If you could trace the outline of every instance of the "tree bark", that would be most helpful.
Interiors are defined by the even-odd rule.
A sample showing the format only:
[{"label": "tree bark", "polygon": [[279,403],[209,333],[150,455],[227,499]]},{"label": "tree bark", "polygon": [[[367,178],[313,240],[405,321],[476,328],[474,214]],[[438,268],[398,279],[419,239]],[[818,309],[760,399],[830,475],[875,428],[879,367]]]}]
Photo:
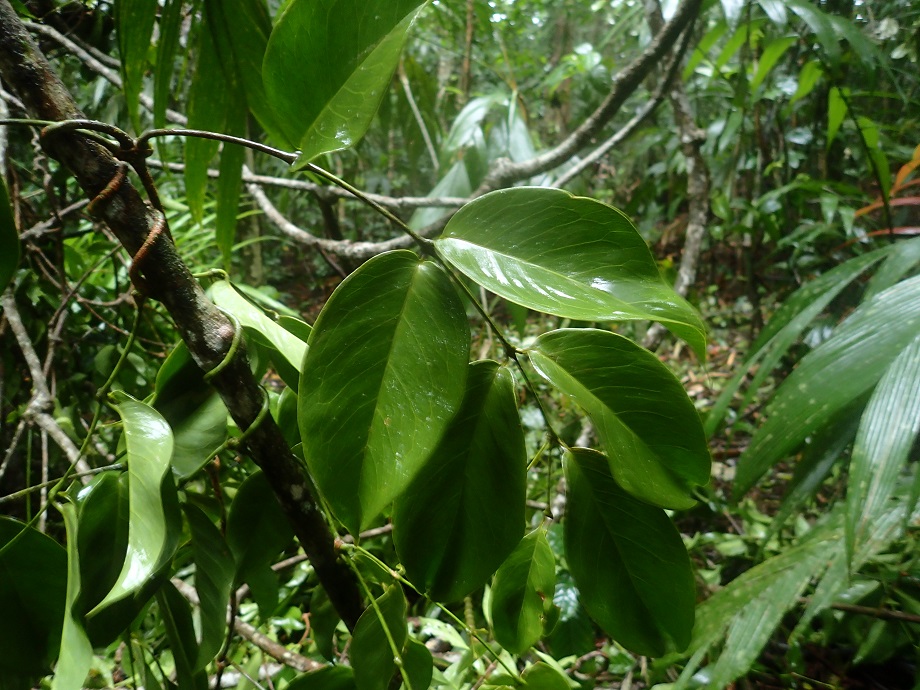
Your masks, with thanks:
[{"label": "tree bark", "polygon": [[[247,453],[262,468],[333,605],[351,630],[363,610],[362,598],[351,572],[337,559],[334,538],[312,494],[310,482],[300,461],[292,454],[272,417],[268,415],[246,438]],[[167,309],[196,363],[207,372],[222,363],[234,337],[233,324],[208,298],[177,253],[174,245],[163,233],[149,247],[141,269],[147,284]],[[0,0],[0,77],[18,95],[34,118],[57,121],[83,118],[72,97],[31,38],[8,0]],[[43,138],[46,152],[70,170],[88,197],[94,199],[107,187],[119,171],[119,162],[109,150],[86,135],[70,131]],[[106,202],[98,204],[100,215],[132,257],[136,256],[160,220],[159,212],[148,206],[128,181],[118,186]],[[262,407],[264,393],[252,375],[245,353],[240,352],[211,381],[240,429],[249,429]]]}]

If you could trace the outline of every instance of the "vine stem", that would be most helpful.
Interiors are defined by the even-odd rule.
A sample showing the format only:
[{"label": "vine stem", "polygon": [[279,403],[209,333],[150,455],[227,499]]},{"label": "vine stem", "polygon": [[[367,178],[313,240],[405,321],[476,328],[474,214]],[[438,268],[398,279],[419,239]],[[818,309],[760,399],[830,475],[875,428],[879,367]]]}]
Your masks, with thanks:
[{"label": "vine stem", "polygon": [[[404,684],[407,690],[413,690],[410,679],[404,665],[401,651],[397,646],[395,640],[377,601],[371,592],[365,580],[357,567],[354,563],[351,558],[345,558],[346,561],[358,580],[374,611],[383,630],[393,654],[394,660],[398,668]],[[392,572],[388,567],[388,571]]]},{"label": "vine stem", "polygon": [[[456,624],[468,633],[481,644],[490,656],[513,678],[517,684],[524,684],[517,672],[506,664],[474,628],[462,620],[441,603],[433,600],[431,601]],[[395,580],[411,589],[420,596],[426,596],[419,588],[397,571],[392,569],[373,554],[357,544],[343,545],[348,550],[357,551],[390,573]]]}]

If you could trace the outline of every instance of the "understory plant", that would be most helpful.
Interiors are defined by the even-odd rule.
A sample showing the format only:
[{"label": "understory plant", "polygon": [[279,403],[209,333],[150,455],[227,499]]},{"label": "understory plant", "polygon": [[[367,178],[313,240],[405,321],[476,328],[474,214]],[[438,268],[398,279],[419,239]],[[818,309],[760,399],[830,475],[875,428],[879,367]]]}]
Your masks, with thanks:
[{"label": "understory plant", "polygon": [[[152,26],[160,28],[152,123],[140,136],[82,117],[6,1],[0,3],[1,70],[33,118],[7,124],[41,127],[40,144],[71,171],[90,200],[89,216],[105,221],[131,255],[136,319],[99,388],[89,426],[61,445],[71,464],[30,521],[0,518],[0,688],[28,688],[44,675],[54,690],[82,688],[107,649],[140,687],[202,688],[230,666],[258,675],[236,635],[285,659],[294,672],[275,678],[293,688],[519,686],[559,689],[573,684],[556,658],[535,647],[557,627],[587,614],[624,649],[650,657],[683,650],[692,638],[696,592],[689,556],[668,512],[690,508],[709,479],[710,458],[700,417],[678,380],[656,356],[610,328],[610,322],[659,322],[705,357],[704,326],[694,309],[665,283],[644,240],[624,214],[609,205],[554,189],[529,186],[493,190],[467,203],[436,230],[420,233],[315,161],[354,145],[368,129],[422,2],[292,0],[271,21],[262,2],[204,3],[197,27],[198,71],[190,96],[190,128],[157,129],[166,112],[169,61],[177,50],[183,2],[117,2],[122,79],[136,130]],[[358,263],[330,296],[313,324],[270,308],[228,272],[246,147],[359,197],[405,234],[403,245]],[[150,141],[184,136],[188,209],[201,216],[207,167],[222,141],[215,227],[225,266],[192,276],[172,240],[168,211],[149,173]],[[307,656],[260,641],[241,614],[250,595],[263,622],[291,601],[272,567],[296,536],[307,560],[299,610],[309,615]],[[152,376],[125,383],[122,376],[153,303],[159,301],[181,338]],[[524,341],[505,332],[482,302],[484,292],[569,323]],[[17,321],[17,231],[5,202],[0,233],[5,314]],[[578,447],[553,419],[559,393],[574,402],[594,425],[599,448]],[[501,345],[494,360],[471,357],[470,321],[481,317]],[[27,332],[15,334],[33,380],[45,380]],[[434,637],[453,647],[457,658],[436,668],[427,642]],[[543,420],[528,424],[543,437],[528,445],[518,405],[522,400]],[[250,114],[270,140],[292,153],[244,138]],[[55,509],[64,527],[56,536],[36,530],[38,519]],[[45,399],[37,394],[26,414],[43,423]],[[565,481],[565,514],[552,512],[562,473]],[[541,507],[532,507],[534,478],[547,482]],[[117,462],[93,469],[100,446]],[[486,622],[468,612],[482,592]],[[685,14],[661,31],[675,41]],[[148,200],[143,202],[127,171],[137,174]]]}]

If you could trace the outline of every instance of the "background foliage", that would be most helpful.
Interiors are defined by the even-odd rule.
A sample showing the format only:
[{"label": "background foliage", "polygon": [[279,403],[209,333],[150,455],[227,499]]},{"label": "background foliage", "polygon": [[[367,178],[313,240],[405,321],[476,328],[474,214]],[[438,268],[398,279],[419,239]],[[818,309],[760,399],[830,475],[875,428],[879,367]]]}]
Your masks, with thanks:
[{"label": "background foliage", "polygon": [[[149,168],[178,253],[230,321],[225,362],[244,350],[266,401],[250,427],[237,420],[163,305],[132,296],[129,259],[34,129],[17,122],[2,130],[6,203],[0,203],[1,338],[0,583],[0,688],[204,687],[210,683],[279,688],[684,687],[916,687],[918,623],[916,435],[920,429],[920,243],[917,217],[919,8],[912,2],[649,2],[250,0],[71,2],[31,0],[13,4],[86,117],[151,138]],[[273,418],[305,473],[288,482],[291,495],[315,496],[364,611],[351,621],[302,549],[269,467],[260,468],[250,429]],[[31,114],[3,71],[3,115],[23,119]],[[210,130],[259,142],[262,150],[157,129]],[[675,50],[648,59],[676,12]]]}]

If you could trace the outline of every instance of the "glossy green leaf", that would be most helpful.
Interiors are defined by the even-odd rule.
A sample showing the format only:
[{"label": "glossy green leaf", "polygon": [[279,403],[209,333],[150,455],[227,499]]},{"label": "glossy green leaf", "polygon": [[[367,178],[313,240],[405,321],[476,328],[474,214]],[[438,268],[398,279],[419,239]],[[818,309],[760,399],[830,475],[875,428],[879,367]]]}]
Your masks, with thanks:
[{"label": "glossy green leaf", "polygon": [[542,312],[584,321],[639,320],[659,321],[691,345],[701,360],[705,354],[705,331],[697,312],[665,283],[647,245],[626,216],[613,207],[557,189],[520,187],[493,192],[468,203],[450,219],[441,237],[435,241],[438,253],[450,264],[487,289],[511,301]]},{"label": "glossy green leaf", "polygon": [[549,610],[552,606],[555,583],[555,560],[543,528],[539,528],[524,537],[495,574],[489,602],[491,623],[495,639],[508,651],[515,654],[523,654],[543,636]]},{"label": "glossy green leaf", "polygon": [[172,467],[179,480],[187,479],[200,470],[205,463],[226,439],[228,431],[228,411],[216,391],[204,381],[202,371],[192,359],[186,345],[180,342],[169,355],[157,373],[154,406],[171,427],[173,435]]},{"label": "glossy green leaf", "polygon": [[407,487],[437,445],[447,425],[460,406],[465,391],[470,337],[464,307],[443,268],[408,251],[395,251],[371,259],[339,285],[320,314],[312,331],[301,379],[298,416],[305,456],[312,476],[334,512],[353,534],[366,526]]},{"label": "glossy green leaf", "polygon": [[417,0],[291,0],[284,8],[271,33],[261,71],[267,99],[278,115],[281,126],[288,140],[299,147],[302,154],[298,163],[305,164],[320,155],[353,146],[365,133],[388,87],[411,24],[424,3]]},{"label": "glossy green leaf", "polygon": [[626,338],[610,332],[593,329],[563,329],[541,335],[527,353],[540,375],[576,401],[590,416],[608,455],[613,476],[626,491],[646,502],[663,507],[681,509],[694,505],[693,489],[709,482],[710,458],[698,413],[678,380],[654,355]]},{"label": "glossy green leaf", "polygon": [[182,14],[183,0],[165,0],[163,4],[158,25],[159,33],[156,55],[156,68],[153,75],[154,83],[154,104],[153,113],[154,127],[161,128],[166,125],[166,113],[173,88],[174,68],[179,42],[180,31],[183,19]]},{"label": "glossy green leaf", "polygon": [[105,472],[79,493],[78,553],[88,555],[80,560],[80,592],[72,608],[77,614],[84,617],[84,626],[94,646],[103,646],[115,639],[137,614],[144,602],[137,604],[133,601],[125,601],[121,605],[108,607],[92,618],[85,618],[85,614],[102,601],[115,583],[124,566],[130,517],[127,473]]},{"label": "glossy green leaf", "polygon": [[592,618],[616,641],[631,651],[648,656],[660,656],[667,651],[683,650],[689,642],[693,626],[696,595],[691,564],[679,533],[664,510],[639,502],[620,488],[610,474],[607,461],[601,453],[587,449],[574,449],[565,455],[564,466],[568,490],[564,528],[566,558],[581,595],[581,601]]},{"label": "glossy green leaf", "polygon": [[203,669],[219,651],[226,638],[227,624],[227,611],[235,569],[234,559],[221,533],[204,512],[195,505],[186,503],[183,507],[190,530],[192,553],[195,564],[195,587],[199,600],[196,645],[199,654],[191,661],[195,671]]},{"label": "glossy green leaf", "polygon": [[143,77],[147,67],[147,57],[158,7],[157,0],[115,0],[116,23],[126,103],[131,120],[137,130],[141,130],[138,115],[139,95],[143,87]]},{"label": "glossy green leaf", "polygon": [[877,385],[863,414],[850,461],[846,500],[847,512],[847,553],[853,554],[876,528],[877,521],[895,492],[903,469],[920,428],[920,337],[915,337],[894,360]]},{"label": "glossy green leaf", "polygon": [[570,682],[566,676],[546,663],[541,661],[528,667],[522,674],[522,678],[524,682],[524,687],[528,690],[571,690]]},{"label": "glossy green leaf", "polygon": [[68,575],[67,556],[63,548],[47,536],[21,522],[5,516],[0,516],[0,626],[0,678],[11,688],[29,688],[36,677],[47,672],[58,653],[64,618]]},{"label": "glossy green leaf", "polygon": [[244,581],[249,584],[261,609],[274,609],[277,596],[277,578],[273,576],[269,567],[273,560],[293,540],[293,532],[265,476],[260,470],[248,477],[239,488],[230,507],[227,526],[227,543],[236,564],[235,584]]},{"label": "glossy green leaf", "polygon": [[903,281],[863,303],[843,322],[836,328],[831,338],[803,358],[799,365],[778,389],[768,409],[768,418],[755,433],[747,449],[738,462],[735,490],[739,495],[748,490],[771,465],[795,450],[813,432],[824,425],[848,404],[873,388],[893,360],[911,343],[920,327],[920,277],[914,277]]},{"label": "glossy green leaf", "polygon": [[547,641],[552,652],[557,659],[572,655],[579,657],[595,649],[595,633],[594,626],[580,602],[580,595],[569,572],[565,570],[558,573],[553,603],[559,610],[559,618]]},{"label": "glossy green leaf", "polygon": [[127,452],[129,503],[128,543],[123,567],[115,583],[103,600],[86,615],[91,616],[120,601],[137,598],[146,599],[149,595],[149,586],[157,580],[168,567],[177,548],[180,525],[178,501],[170,463],[173,445],[172,433],[166,420],[152,407],[121,393],[121,400],[116,407],[123,421]]},{"label": "glossy green leaf", "polygon": [[511,374],[493,361],[471,364],[463,404],[429,459],[410,486],[397,501],[393,516],[394,539],[398,555],[411,581],[426,591],[435,601],[457,601],[483,585],[519,542],[524,528],[526,454]]},{"label": "glossy green leaf", "polygon": [[247,334],[276,353],[278,357],[274,358],[279,374],[288,386],[297,391],[301,369],[307,348],[306,343],[288,330],[268,317],[263,310],[253,304],[239,293],[228,281],[217,281],[209,288],[209,294],[217,305],[237,318],[243,326]]},{"label": "glossy green leaf", "polygon": [[5,180],[0,179],[0,293],[6,290],[12,279],[20,258],[20,246],[18,234],[12,212],[8,191]]},{"label": "glossy green leaf", "polygon": [[298,676],[287,685],[287,690],[356,690],[354,674],[350,667],[342,665],[330,666]]},{"label": "glossy green leaf", "polygon": [[433,655],[424,643],[414,638],[409,638],[403,654],[403,666],[411,684],[412,690],[428,690],[432,681],[434,666]]},{"label": "glossy green leaf", "polygon": [[208,675],[202,670],[196,670],[195,663],[199,651],[193,623],[190,604],[178,591],[171,582],[166,582],[157,594],[157,600],[175,666],[178,690],[208,690]]},{"label": "glossy green leaf", "polygon": [[73,606],[80,591],[80,558],[77,534],[78,530],[77,507],[71,503],[66,503],[59,507],[64,519],[67,536],[67,554],[68,570],[66,594],[60,650],[60,656],[55,667],[55,673],[50,690],[81,690],[91,667],[93,654],[92,646],[83,626],[81,617],[75,616]]},{"label": "glossy green leaf", "polygon": [[[354,673],[354,679],[358,690],[386,690],[390,680],[397,668],[394,659],[394,653],[388,637],[392,639],[398,653],[402,651],[408,637],[406,617],[407,613],[407,603],[403,590],[398,583],[389,587],[385,593],[376,600],[380,616],[374,606],[369,606],[360,617],[355,627],[350,648],[350,657]],[[385,632],[384,625],[389,633]]]}]

